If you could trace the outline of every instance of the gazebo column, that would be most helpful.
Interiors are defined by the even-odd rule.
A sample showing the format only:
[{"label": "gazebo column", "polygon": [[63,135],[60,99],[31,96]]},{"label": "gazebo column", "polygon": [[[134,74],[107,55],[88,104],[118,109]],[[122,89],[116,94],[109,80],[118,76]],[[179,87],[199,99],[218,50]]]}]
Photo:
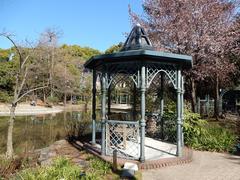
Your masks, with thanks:
[{"label": "gazebo column", "polygon": [[102,82],[101,90],[102,94],[101,99],[101,116],[102,114],[101,121],[101,127],[102,131],[101,138],[101,154],[104,155],[106,154],[106,146],[105,141],[106,143],[106,136],[105,138],[106,134],[106,73],[103,73],[101,78]]},{"label": "gazebo column", "polygon": [[110,85],[107,91],[108,99],[108,116],[110,116],[111,112],[111,87]]},{"label": "gazebo column", "polygon": [[184,138],[183,129],[184,115],[184,78],[182,75],[181,80],[181,126],[182,124],[181,131],[181,136],[182,134],[181,139],[181,146],[184,147]]},{"label": "gazebo column", "polygon": [[182,144],[181,140],[182,138],[182,121],[181,116],[182,118],[181,114],[182,110],[181,103],[182,105],[181,100],[181,79],[182,81],[181,75],[181,71],[179,68],[177,71],[177,156],[181,157],[182,155]]},{"label": "gazebo column", "polygon": [[93,82],[92,87],[92,143],[93,145],[96,144],[96,81],[97,77],[96,74],[96,70],[93,70],[93,77],[92,84]]},{"label": "gazebo column", "polygon": [[161,85],[160,89],[161,87],[160,92],[160,109],[161,125],[161,138],[163,141],[164,137],[164,119],[161,117],[163,117],[164,109],[164,86],[165,76],[164,72],[161,72]]},{"label": "gazebo column", "polygon": [[141,112],[140,129],[141,129],[140,132],[141,133],[140,140],[140,161],[143,162],[145,161],[145,146],[144,148],[145,144],[145,125],[146,127],[145,118],[145,97],[146,87],[145,83],[146,81],[145,77],[146,71],[145,66],[142,66],[141,71]]},{"label": "gazebo column", "polygon": [[137,90],[136,85],[134,82],[133,95],[133,120],[136,121],[136,101],[137,97],[136,99],[137,94]]}]

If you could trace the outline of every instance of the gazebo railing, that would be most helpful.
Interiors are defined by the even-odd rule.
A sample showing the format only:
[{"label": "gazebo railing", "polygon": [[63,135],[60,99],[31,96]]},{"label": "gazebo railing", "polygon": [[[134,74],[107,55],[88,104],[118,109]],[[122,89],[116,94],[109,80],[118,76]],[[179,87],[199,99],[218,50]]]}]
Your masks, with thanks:
[{"label": "gazebo railing", "polygon": [[140,143],[139,126],[139,122],[137,121],[125,121],[111,120],[107,120],[106,125],[106,155],[112,155],[114,150],[117,150],[118,154],[119,157],[129,159],[133,159],[138,160],[140,156]]}]

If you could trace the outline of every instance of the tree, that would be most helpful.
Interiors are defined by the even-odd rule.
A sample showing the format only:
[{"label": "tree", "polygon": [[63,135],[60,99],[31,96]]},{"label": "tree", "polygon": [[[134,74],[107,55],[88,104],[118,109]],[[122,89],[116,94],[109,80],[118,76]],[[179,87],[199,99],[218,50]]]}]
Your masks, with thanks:
[{"label": "tree", "polygon": [[59,37],[60,39],[61,33],[61,32],[53,28],[47,28],[41,35],[39,43],[39,47],[40,46],[43,48],[45,48],[45,54],[47,51],[47,58],[49,74],[49,82],[50,92],[50,96],[53,97],[54,85],[53,85],[54,67],[56,63],[55,61],[56,61],[58,53],[56,53],[58,41]]},{"label": "tree", "polygon": [[25,49],[17,45],[13,39],[11,34],[9,34],[5,32],[1,33],[0,32],[0,36],[2,36],[8,39],[13,45],[16,50],[18,57],[17,56],[18,61],[17,63],[18,67],[14,77],[15,78],[13,98],[11,105],[10,112],[10,117],[8,125],[7,144],[6,158],[12,158],[13,156],[13,136],[12,138],[13,132],[13,128],[15,117],[15,110],[19,101],[25,96],[30,93],[39,89],[41,89],[47,87],[47,85],[40,86],[38,87],[26,86],[26,80],[28,79],[30,70],[31,71],[35,71],[33,69],[34,59],[32,58],[34,53],[34,48],[25,48]]},{"label": "tree", "polygon": [[[193,67],[190,72],[186,72],[187,84],[191,92],[192,111],[196,112],[196,96],[197,84],[202,81],[206,81],[214,87],[215,91],[215,102],[217,103],[219,98],[219,86],[224,83],[224,82],[234,70],[234,64],[229,61],[229,59],[224,56],[225,52],[225,44],[230,40],[224,36],[228,31],[236,14],[236,10],[239,6],[236,1],[230,0],[180,0],[145,0],[143,4],[144,12],[144,16],[140,16],[134,13],[130,9],[130,13],[133,23],[139,23],[146,28],[151,38],[156,49],[166,51],[183,54],[187,54],[193,56]],[[215,112],[218,116],[217,105],[215,103]]]},{"label": "tree", "polygon": [[240,13],[236,18],[229,31],[226,35],[230,40],[226,45],[226,50],[227,48],[226,54],[233,63],[235,63],[236,67],[237,68],[235,73],[233,77],[234,81],[234,84],[238,86],[240,82],[239,75],[240,77]]},{"label": "tree", "polygon": [[105,53],[106,54],[114,53],[120,51],[120,50],[122,47],[122,43],[120,43],[116,45],[113,45],[106,50]]},{"label": "tree", "polygon": [[12,50],[8,49],[9,50],[0,50],[0,102],[7,102],[10,100],[10,96],[12,96],[13,92],[14,79],[13,77],[16,70],[16,64],[14,60],[12,58],[10,61],[9,56],[9,54],[12,54]]}]

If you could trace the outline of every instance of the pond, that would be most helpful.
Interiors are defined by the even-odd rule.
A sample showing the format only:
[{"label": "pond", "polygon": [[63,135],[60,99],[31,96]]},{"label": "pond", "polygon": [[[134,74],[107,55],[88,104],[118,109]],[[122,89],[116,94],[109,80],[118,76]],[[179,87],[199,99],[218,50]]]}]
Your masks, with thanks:
[{"label": "pond", "polygon": [[[43,115],[29,116],[17,116],[15,122],[14,121],[13,140],[14,152],[17,154],[45,147],[58,140],[65,138],[68,130],[67,128],[69,123],[75,121],[81,121],[83,116],[83,112],[75,111],[67,112],[65,111],[60,113],[54,114]],[[7,137],[8,121],[9,117],[0,117],[0,154],[5,153],[6,151],[6,143]],[[91,113],[87,113],[87,118],[85,113],[84,118],[90,122],[91,117]]]}]

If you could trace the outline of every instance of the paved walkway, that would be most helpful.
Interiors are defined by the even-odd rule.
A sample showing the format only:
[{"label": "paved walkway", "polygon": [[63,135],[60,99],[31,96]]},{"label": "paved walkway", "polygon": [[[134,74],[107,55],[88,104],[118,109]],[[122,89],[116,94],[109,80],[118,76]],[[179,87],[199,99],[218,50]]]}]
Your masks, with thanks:
[{"label": "paved walkway", "polygon": [[235,156],[227,154],[207,152],[194,151],[193,156],[193,160],[191,163],[187,164],[168,167],[160,169],[151,170],[143,171],[143,180],[240,180],[240,156]]}]

